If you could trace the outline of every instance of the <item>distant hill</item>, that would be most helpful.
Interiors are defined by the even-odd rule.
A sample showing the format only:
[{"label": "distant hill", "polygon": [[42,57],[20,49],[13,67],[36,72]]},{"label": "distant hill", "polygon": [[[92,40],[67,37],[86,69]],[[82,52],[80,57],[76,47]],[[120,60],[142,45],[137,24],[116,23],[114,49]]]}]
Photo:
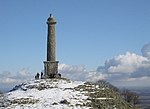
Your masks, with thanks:
[{"label": "distant hill", "polygon": [[150,109],[150,87],[130,87],[129,89],[132,91],[136,92],[139,96],[140,103],[136,106],[140,107],[140,109]]},{"label": "distant hill", "polygon": [[54,78],[56,79],[43,79],[30,81],[16,86],[8,93],[6,93],[3,97],[0,102],[0,109],[51,109],[136,109],[136,108],[126,102],[122,99],[117,91],[117,89],[108,83],[104,81],[98,81],[97,83],[85,82],[77,81],[73,81],[66,79],[62,78],[60,79]]}]

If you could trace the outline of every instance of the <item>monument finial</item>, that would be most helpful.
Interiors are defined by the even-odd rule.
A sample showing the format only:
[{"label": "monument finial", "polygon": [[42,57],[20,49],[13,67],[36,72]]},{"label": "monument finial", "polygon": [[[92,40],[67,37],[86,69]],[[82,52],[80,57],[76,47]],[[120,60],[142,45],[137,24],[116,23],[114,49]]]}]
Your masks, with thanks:
[{"label": "monument finial", "polygon": [[53,18],[53,16],[54,15],[50,14],[50,18]]}]

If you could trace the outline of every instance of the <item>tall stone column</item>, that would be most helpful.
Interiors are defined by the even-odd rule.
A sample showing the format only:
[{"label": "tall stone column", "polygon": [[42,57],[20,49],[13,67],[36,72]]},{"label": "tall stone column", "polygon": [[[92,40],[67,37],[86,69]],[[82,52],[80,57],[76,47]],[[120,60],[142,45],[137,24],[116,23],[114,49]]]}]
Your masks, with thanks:
[{"label": "tall stone column", "polygon": [[51,14],[50,16],[47,20],[48,28],[47,43],[47,61],[55,61],[55,54],[56,42],[55,39],[56,41],[55,34],[55,25],[56,23],[53,17],[52,16]]},{"label": "tall stone column", "polygon": [[48,29],[47,38],[47,61],[44,61],[44,74],[45,78],[53,78],[57,76],[58,74],[58,61],[56,61],[56,50],[55,52],[56,46],[56,42],[55,29],[55,25],[56,23],[53,16],[50,14],[50,16],[47,20]]}]

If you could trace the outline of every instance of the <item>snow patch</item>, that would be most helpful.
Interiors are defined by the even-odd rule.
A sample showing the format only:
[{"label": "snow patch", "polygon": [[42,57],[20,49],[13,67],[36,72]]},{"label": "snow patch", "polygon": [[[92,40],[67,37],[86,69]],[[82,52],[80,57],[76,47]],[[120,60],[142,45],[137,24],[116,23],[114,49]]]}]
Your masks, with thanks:
[{"label": "snow patch", "polygon": [[[33,104],[31,103],[19,104],[14,104],[8,107],[9,108],[18,109],[22,108],[27,109],[35,108],[42,109],[63,109],[80,109],[81,107],[81,106],[77,106],[79,105],[83,105],[87,99],[89,97],[87,96],[86,96],[79,91],[74,90],[73,88],[77,87],[77,86],[85,84],[83,83],[85,82],[77,81],[67,81],[62,79],[58,80],[56,79],[52,79],[54,80],[40,80],[30,81],[21,85],[18,89],[11,92],[7,93],[7,97],[10,101],[19,100],[27,98],[32,100],[36,100],[38,101]],[[66,100],[68,104],[62,103],[60,102],[63,101]],[[82,107],[82,109],[88,109],[88,107],[82,106]],[[39,87],[44,87],[44,89],[40,90],[39,91]]]}]

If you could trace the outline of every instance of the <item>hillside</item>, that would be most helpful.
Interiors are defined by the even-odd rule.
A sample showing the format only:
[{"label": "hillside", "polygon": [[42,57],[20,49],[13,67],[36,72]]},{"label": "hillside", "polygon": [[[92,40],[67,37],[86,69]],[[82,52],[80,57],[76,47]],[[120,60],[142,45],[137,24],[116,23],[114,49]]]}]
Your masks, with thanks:
[{"label": "hillside", "polygon": [[124,101],[119,95],[117,91],[114,91],[114,89],[104,82],[100,82],[93,84],[95,83],[77,81],[73,81],[66,79],[60,78],[62,79],[45,79],[35,80],[20,84],[15,87],[8,93],[3,96],[3,102],[0,103],[0,109],[134,109],[134,107],[133,107]]}]

